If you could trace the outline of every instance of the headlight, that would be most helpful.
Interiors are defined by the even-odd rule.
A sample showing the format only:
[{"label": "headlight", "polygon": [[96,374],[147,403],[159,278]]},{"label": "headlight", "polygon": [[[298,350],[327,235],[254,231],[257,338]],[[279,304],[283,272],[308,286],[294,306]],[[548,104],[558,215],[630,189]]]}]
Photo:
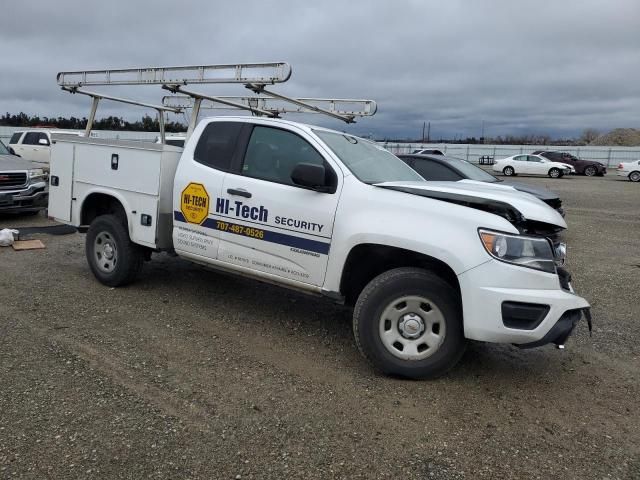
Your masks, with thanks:
[{"label": "headlight", "polygon": [[45,177],[45,173],[43,169],[30,169],[29,172],[29,176],[31,179],[38,178],[43,178]]},{"label": "headlight", "polygon": [[548,240],[543,238],[509,234],[480,229],[479,235],[485,249],[490,255],[500,261],[520,266],[531,268],[550,273],[556,273],[554,257],[552,246]]}]

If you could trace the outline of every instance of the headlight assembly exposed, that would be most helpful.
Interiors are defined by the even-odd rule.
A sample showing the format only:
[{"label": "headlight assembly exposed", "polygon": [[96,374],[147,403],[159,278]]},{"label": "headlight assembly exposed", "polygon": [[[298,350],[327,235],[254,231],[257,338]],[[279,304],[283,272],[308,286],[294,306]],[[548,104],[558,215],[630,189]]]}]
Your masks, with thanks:
[{"label": "headlight assembly exposed", "polygon": [[31,179],[38,178],[45,178],[46,175],[43,169],[30,169],[29,172],[29,176]]},{"label": "headlight assembly exposed", "polygon": [[480,238],[486,250],[490,255],[498,260],[515,265],[531,268],[550,273],[556,273],[554,254],[550,242],[544,238],[510,234],[481,229],[479,231]]}]

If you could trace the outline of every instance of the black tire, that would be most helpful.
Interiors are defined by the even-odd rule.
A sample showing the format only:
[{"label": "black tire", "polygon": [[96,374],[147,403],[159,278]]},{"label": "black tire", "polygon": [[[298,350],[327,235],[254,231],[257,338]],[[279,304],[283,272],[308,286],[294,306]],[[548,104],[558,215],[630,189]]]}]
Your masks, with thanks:
[{"label": "black tire", "polygon": [[629,174],[629,180],[632,182],[640,182],[640,171],[634,171]]},{"label": "black tire", "polygon": [[587,166],[584,170],[584,175],[590,177],[597,175],[598,172],[596,167],[591,165],[592,166]]},{"label": "black tire", "polygon": [[513,167],[509,166],[508,166],[503,169],[503,174],[506,176],[511,176],[515,175],[515,171]]},{"label": "black tire", "polygon": [[554,167],[555,168],[551,168],[548,173],[548,176],[552,178],[560,178],[563,176],[563,172],[559,169]]},{"label": "black tire", "polygon": [[[461,301],[455,289],[441,278],[431,272],[421,269],[404,267],[388,271],[374,278],[362,291],[355,306],[353,317],[353,330],[356,343],[360,351],[373,367],[385,374],[414,379],[431,379],[443,375],[459,361],[464,352],[466,345],[463,329]],[[428,298],[428,302],[438,310],[444,322],[444,327],[438,327],[440,332],[444,332],[444,337],[433,353],[422,359],[410,360],[399,358],[384,344],[381,335],[382,322],[390,322],[383,319],[383,313],[397,301],[413,295]]]},{"label": "black tire", "polygon": [[[115,215],[103,215],[94,219],[89,228],[86,236],[85,249],[87,261],[95,277],[103,284],[112,287],[119,287],[130,283],[135,279],[142,267],[144,256],[143,249],[131,241],[128,231],[122,219]],[[107,260],[113,267],[105,270],[105,264],[100,265],[99,256],[104,255],[104,251],[99,251],[96,242],[97,237],[100,237],[99,243],[104,245],[104,249],[109,244],[115,253],[114,257]],[[103,242],[103,238],[108,239]]]}]

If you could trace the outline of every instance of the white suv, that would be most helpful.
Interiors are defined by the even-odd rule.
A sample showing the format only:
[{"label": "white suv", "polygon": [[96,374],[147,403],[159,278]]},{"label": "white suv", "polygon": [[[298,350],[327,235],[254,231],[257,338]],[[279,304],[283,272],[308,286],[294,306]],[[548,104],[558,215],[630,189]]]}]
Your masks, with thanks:
[{"label": "white suv", "polygon": [[11,136],[8,147],[19,156],[27,160],[38,163],[49,164],[50,160],[51,133],[81,136],[83,134],[79,132],[63,131],[43,129],[30,129],[16,132]]}]

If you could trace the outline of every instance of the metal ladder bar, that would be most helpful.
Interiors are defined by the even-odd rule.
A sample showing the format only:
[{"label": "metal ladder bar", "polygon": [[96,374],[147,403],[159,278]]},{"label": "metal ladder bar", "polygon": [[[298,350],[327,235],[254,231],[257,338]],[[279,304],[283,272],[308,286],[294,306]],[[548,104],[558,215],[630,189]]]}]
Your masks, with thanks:
[{"label": "metal ladder bar", "polygon": [[338,114],[329,110],[301,101],[297,99],[285,96],[265,89],[265,84],[247,84],[246,87],[258,94],[262,94],[292,103],[310,111],[318,113],[323,113],[329,116],[346,122],[347,123],[355,123],[354,115]]},{"label": "metal ladder bar", "polygon": [[[207,100],[211,102],[223,104],[229,107],[250,111],[259,115],[263,115],[271,117],[278,116],[273,112],[246,104],[241,103],[222,97],[211,96],[186,90],[177,85],[169,86],[165,85],[161,88],[171,91],[175,93],[180,92],[194,99]],[[200,108],[204,108],[201,104]]]},{"label": "metal ladder bar", "polygon": [[57,78],[58,85],[62,87],[72,87],[106,85],[172,85],[241,83],[272,84],[285,82],[290,78],[292,71],[291,66],[285,62],[269,62],[265,63],[256,63],[160,67],[78,71],[58,72]]},{"label": "metal ladder bar", "polygon": [[[314,104],[318,107],[324,106],[328,110],[339,115],[366,116],[373,116],[378,108],[373,100],[355,99],[302,98],[296,98],[296,100],[305,104]],[[217,99],[233,102],[279,114],[290,113],[322,113],[297,105],[293,105],[288,101],[276,99],[272,97],[248,96],[221,96]],[[179,95],[164,96],[162,100],[163,105],[184,109],[193,107],[194,101],[192,97]],[[220,103],[202,102],[201,109],[229,109],[228,105],[224,106]],[[346,108],[349,106],[362,106],[359,110]]]}]

